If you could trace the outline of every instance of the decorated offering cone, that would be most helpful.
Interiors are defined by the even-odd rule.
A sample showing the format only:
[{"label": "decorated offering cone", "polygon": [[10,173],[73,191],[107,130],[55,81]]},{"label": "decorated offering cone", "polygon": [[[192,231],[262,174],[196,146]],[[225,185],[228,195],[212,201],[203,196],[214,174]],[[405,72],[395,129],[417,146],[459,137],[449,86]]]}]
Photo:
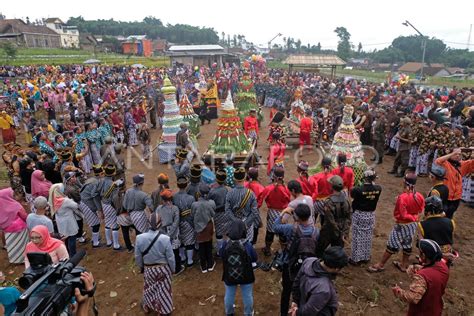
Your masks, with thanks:
[{"label": "decorated offering cone", "polygon": [[166,163],[174,159],[176,151],[176,135],[180,129],[180,125],[183,121],[183,117],[179,114],[180,110],[176,101],[176,88],[172,85],[170,80],[166,77],[161,91],[164,96],[164,105],[163,130],[160,143],[158,146],[159,159],[160,163]]},{"label": "decorated offering cone", "polygon": [[244,73],[241,81],[239,84],[239,90],[237,94],[236,106],[238,110],[238,114],[242,123],[247,116],[248,116],[251,109],[255,109],[258,113],[258,117],[259,123],[263,118],[260,112],[257,102],[255,89],[252,81],[248,73]]},{"label": "decorated offering cone", "polygon": [[358,134],[352,121],[352,116],[354,109],[352,103],[355,97],[347,96],[344,101],[346,104],[343,110],[343,118],[337,132],[334,137],[330,152],[334,160],[334,162],[338,154],[342,153],[346,154],[347,160],[346,165],[352,167],[354,170],[356,182],[361,180],[363,171],[366,169],[366,164],[364,158],[364,152],[363,152],[359,134]]},{"label": "decorated offering cone", "polygon": [[180,101],[179,105],[180,109],[180,114],[183,118],[183,121],[188,123],[189,124],[189,128],[191,132],[194,136],[198,136],[200,132],[200,121],[199,117],[194,111],[193,107],[188,98],[186,94],[184,94]]},{"label": "decorated offering cone", "polygon": [[218,120],[216,134],[209,148],[208,154],[226,154],[230,153],[239,154],[247,154],[250,148],[250,144],[245,135],[243,129],[242,124],[238,116],[233,104],[231,92],[229,91],[227,98],[221,109],[221,116]]},{"label": "decorated offering cone", "polygon": [[294,133],[298,133],[300,132],[300,128],[299,127],[301,119],[303,118],[305,113],[304,104],[302,100],[302,90],[298,87],[295,92],[294,95],[294,99],[295,99],[291,104],[290,116],[289,119],[291,120],[288,127],[290,131]]}]

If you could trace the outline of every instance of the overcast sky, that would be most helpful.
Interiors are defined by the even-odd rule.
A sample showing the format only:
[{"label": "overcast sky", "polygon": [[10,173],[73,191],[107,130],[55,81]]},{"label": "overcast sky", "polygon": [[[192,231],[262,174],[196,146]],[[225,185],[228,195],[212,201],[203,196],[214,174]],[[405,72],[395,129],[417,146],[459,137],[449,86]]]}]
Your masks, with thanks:
[{"label": "overcast sky", "polygon": [[[444,40],[452,48],[467,48],[470,24],[474,24],[474,4],[472,0],[438,0],[434,1],[418,0],[405,0],[385,1],[365,0],[353,1],[295,0],[287,1],[239,0],[233,1],[219,0],[182,1],[176,0],[132,0],[128,1],[82,0],[78,1],[36,0],[1,0],[0,11],[9,18],[24,18],[28,16],[31,20],[50,17],[59,17],[65,21],[72,16],[82,16],[86,19],[112,19],[125,21],[142,20],[145,16],[152,15],[166,23],[174,24],[178,23],[212,27],[221,35],[222,31],[228,34],[244,34],[249,41],[266,46],[268,41],[280,32],[284,35],[275,41],[281,45],[283,37],[300,38],[303,45],[321,43],[323,49],[336,49],[337,39],[334,29],[339,26],[345,26],[352,36],[351,40],[355,46],[361,41],[364,50],[380,49],[389,45],[396,36],[415,34],[414,30],[400,24],[407,19],[424,34]],[[471,37],[470,51],[474,50],[474,33]]]}]

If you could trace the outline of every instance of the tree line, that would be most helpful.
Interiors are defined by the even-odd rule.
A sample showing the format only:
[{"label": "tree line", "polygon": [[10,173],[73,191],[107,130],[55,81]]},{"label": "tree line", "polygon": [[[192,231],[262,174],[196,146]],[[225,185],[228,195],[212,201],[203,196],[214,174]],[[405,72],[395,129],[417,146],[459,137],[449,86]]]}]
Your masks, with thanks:
[{"label": "tree line", "polygon": [[[380,50],[364,51],[362,43],[359,42],[357,46],[351,42],[351,35],[345,27],[339,26],[334,31],[339,39],[337,49],[325,49],[319,42],[315,45],[309,43],[305,45],[301,43],[301,40],[290,37],[283,38],[284,44],[280,45],[274,44],[271,50],[277,50],[292,53],[311,53],[336,54],[343,59],[347,61],[351,58],[366,58],[378,63],[387,63],[392,64],[410,62],[421,62],[422,52],[422,42],[423,38],[420,36],[400,36],[394,39],[388,47]],[[457,49],[449,47],[442,40],[434,38],[425,38],[426,42],[425,62],[429,64],[434,63],[441,63],[451,67],[459,67],[474,70],[474,52],[471,52],[467,49]]]},{"label": "tree line", "polygon": [[85,33],[90,33],[95,35],[110,36],[146,35],[149,39],[165,39],[169,42],[183,44],[215,44],[219,42],[219,38],[216,31],[212,28],[204,27],[199,27],[183,24],[170,25],[170,24],[164,25],[160,19],[150,16],[146,17],[141,21],[126,22],[122,21],[116,21],[113,19],[85,20],[82,16],[69,18],[66,24],[77,26],[79,31]]},{"label": "tree line", "polygon": [[[241,47],[243,43],[254,45],[247,41],[244,34],[233,35],[222,33],[221,39],[215,29],[207,27],[198,27],[184,24],[164,25],[160,19],[152,16],[145,17],[142,21],[125,22],[112,19],[86,20],[81,16],[68,18],[67,24],[77,26],[80,32],[91,33],[95,35],[109,36],[109,40],[111,36],[147,35],[148,38],[154,39],[161,38],[173,43],[184,44],[220,44],[230,47]],[[281,51],[289,53],[309,53],[336,54],[346,61],[352,58],[368,58],[375,62],[392,64],[412,61],[421,62],[423,37],[419,36],[400,36],[394,39],[389,46],[381,50],[365,51],[362,44],[354,45],[351,41],[351,34],[345,27],[339,26],[334,31],[339,39],[337,50],[324,48],[320,44],[302,43],[300,39],[296,39],[290,36],[283,38],[284,45],[273,44],[272,50]],[[426,50],[425,59],[426,63],[443,63],[447,66],[474,69],[474,53],[466,49],[456,49],[449,47],[441,39],[434,38],[426,38]]]}]

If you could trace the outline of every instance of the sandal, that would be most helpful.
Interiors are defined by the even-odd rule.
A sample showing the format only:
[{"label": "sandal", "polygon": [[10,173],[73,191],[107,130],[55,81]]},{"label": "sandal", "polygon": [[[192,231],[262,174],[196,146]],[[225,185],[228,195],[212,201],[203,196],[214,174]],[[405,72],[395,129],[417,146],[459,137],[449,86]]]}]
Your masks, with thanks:
[{"label": "sandal", "polygon": [[404,269],[399,261],[394,261],[392,262],[395,267],[400,271],[404,273],[406,273],[406,269]]},{"label": "sandal", "polygon": [[367,267],[367,271],[370,273],[377,273],[382,272],[386,269],[383,267],[379,267],[374,265]]}]

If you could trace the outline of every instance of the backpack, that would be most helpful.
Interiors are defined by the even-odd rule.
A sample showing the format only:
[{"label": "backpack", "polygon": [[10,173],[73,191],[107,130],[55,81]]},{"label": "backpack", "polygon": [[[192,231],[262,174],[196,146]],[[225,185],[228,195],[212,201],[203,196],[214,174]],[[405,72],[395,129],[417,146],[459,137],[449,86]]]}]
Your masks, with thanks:
[{"label": "backpack", "polygon": [[255,280],[251,259],[244,247],[239,241],[229,241],[225,249],[225,252],[223,260],[223,265],[224,269],[223,276],[223,280],[226,284],[230,285],[245,284],[253,283]]},{"label": "backpack", "polygon": [[303,235],[299,225],[294,232],[288,255],[289,261],[288,261],[290,276],[291,280],[295,278],[305,259],[311,257],[316,257],[316,252],[318,232],[316,228],[313,228],[313,233],[310,235]]},{"label": "backpack", "polygon": [[344,227],[345,219],[350,218],[351,214],[351,205],[347,199],[341,202],[337,201],[332,195],[326,202],[326,207],[329,208],[330,212],[326,214],[325,222],[321,230],[326,233],[331,232],[329,233],[335,237],[333,238],[340,238],[343,233],[344,235],[344,230],[348,229],[348,227]]}]

